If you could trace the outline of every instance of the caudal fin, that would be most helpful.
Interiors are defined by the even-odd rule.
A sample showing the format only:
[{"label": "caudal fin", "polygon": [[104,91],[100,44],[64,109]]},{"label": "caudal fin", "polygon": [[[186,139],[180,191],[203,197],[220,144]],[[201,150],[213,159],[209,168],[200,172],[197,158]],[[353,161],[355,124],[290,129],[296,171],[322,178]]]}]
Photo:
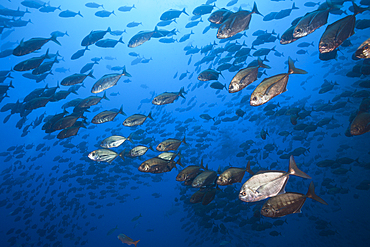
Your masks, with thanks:
[{"label": "caudal fin", "polygon": [[263,16],[258,10],[257,7],[256,2],[254,2],[254,7],[253,5],[252,13],[255,13],[260,15]]},{"label": "caudal fin", "polygon": [[270,69],[271,67],[263,63],[263,62],[259,57],[258,59],[258,63],[259,67]]},{"label": "caudal fin", "polygon": [[250,161],[248,161],[246,168],[246,170],[249,174],[253,176],[255,173],[251,170],[250,165]]},{"label": "caudal fin", "polygon": [[51,40],[59,45],[62,45],[60,43],[57,39],[57,34],[55,34],[51,36],[50,40]]},{"label": "caudal fin", "polygon": [[314,188],[315,190],[313,182],[311,181],[308,192],[307,192],[306,196],[321,203],[325,205],[328,205],[325,201],[315,194]]},{"label": "caudal fin", "polygon": [[294,159],[293,155],[291,155],[290,158],[289,169],[288,173],[291,175],[299,176],[300,177],[304,178],[311,179],[311,177],[302,171],[298,169],[298,168]]},{"label": "caudal fin", "polygon": [[138,241],[134,241],[133,243],[135,246],[136,247],[138,242],[141,240],[136,240]]},{"label": "caudal fin", "polygon": [[307,74],[307,71],[303,70],[304,69],[299,69],[294,66],[294,62],[289,56],[288,61],[288,63],[289,67],[288,74]]}]

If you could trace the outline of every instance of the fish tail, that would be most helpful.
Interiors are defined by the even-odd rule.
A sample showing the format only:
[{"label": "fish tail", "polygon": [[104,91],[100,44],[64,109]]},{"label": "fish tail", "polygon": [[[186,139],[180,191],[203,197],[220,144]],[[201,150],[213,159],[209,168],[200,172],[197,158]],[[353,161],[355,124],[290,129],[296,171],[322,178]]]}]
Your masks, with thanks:
[{"label": "fish tail", "polygon": [[151,112],[150,112],[147,117],[151,119],[151,120],[155,120],[152,118]]},{"label": "fish tail", "polygon": [[155,151],[151,145],[149,147],[150,150]]},{"label": "fish tail", "polygon": [[14,88],[13,83],[12,85],[12,81],[10,81],[9,87]]},{"label": "fish tail", "polygon": [[189,16],[186,12],[185,9],[185,7],[182,11],[182,13],[183,13]]},{"label": "fish tail", "polygon": [[126,67],[124,66],[123,66],[123,70],[122,74],[128,77],[133,77],[126,71]]},{"label": "fish tail", "polygon": [[299,69],[294,66],[294,62],[289,56],[288,61],[289,67],[288,74],[307,74],[307,71],[303,70],[304,69]]},{"label": "fish tail", "polygon": [[107,99],[106,93],[105,91],[102,98],[107,100],[110,101],[108,97]]},{"label": "fish tail", "polygon": [[255,173],[251,170],[250,165],[250,161],[248,161],[245,171],[246,171],[253,176],[254,174]]},{"label": "fish tail", "polygon": [[92,70],[88,73],[87,77],[88,76],[92,78],[95,79],[95,77],[93,75],[93,70]]},{"label": "fish tail", "polygon": [[369,10],[369,8],[364,8],[360,7],[356,4],[355,3],[353,0],[352,2],[354,10],[354,15],[356,15],[360,13],[362,13],[367,10]]},{"label": "fish tail", "polygon": [[124,158],[125,148],[123,151],[118,154],[118,156],[119,156],[123,159],[121,160],[126,160]]},{"label": "fish tail", "polygon": [[120,43],[124,44],[123,40],[122,39],[122,35],[118,41]]},{"label": "fish tail", "polygon": [[257,7],[256,2],[254,2],[254,7],[253,5],[252,13],[255,13],[260,15],[263,16],[258,10]]},{"label": "fish tail", "polygon": [[77,14],[78,15],[82,17],[83,17],[81,13],[80,12],[79,10]]},{"label": "fish tail", "polygon": [[136,247],[138,242],[141,240],[136,240],[138,241],[134,241],[133,243],[135,246]]},{"label": "fish tail", "polygon": [[182,141],[184,144],[188,145],[185,140],[185,135]]},{"label": "fish tail", "polygon": [[174,164],[176,165],[177,164],[181,166],[181,167],[185,167],[184,166],[181,162],[181,157],[180,155],[178,161]]},{"label": "fish tail", "polygon": [[306,196],[321,203],[325,205],[328,205],[325,201],[315,194],[314,187],[314,183],[311,181],[308,192],[307,192]]},{"label": "fish tail", "polygon": [[299,8],[295,6],[295,2],[293,2],[292,9],[292,10],[296,9],[300,9]]},{"label": "fish tail", "polygon": [[132,133],[128,136],[127,140],[131,142],[133,145],[134,143],[132,139]]},{"label": "fish tail", "polygon": [[184,94],[188,94],[184,91],[184,87],[182,87],[179,92],[179,96],[185,99],[186,98],[182,95]]},{"label": "fish tail", "polygon": [[267,65],[266,66],[260,58],[258,58],[258,63],[259,67],[270,69],[271,67]]},{"label": "fish tail", "polygon": [[53,34],[50,39],[51,40],[59,45],[61,45],[59,41],[57,39],[57,34]]},{"label": "fish tail", "polygon": [[121,106],[118,113],[123,115],[125,116],[128,115],[123,112],[123,105],[121,105]]},{"label": "fish tail", "polygon": [[289,169],[288,174],[294,175],[297,176],[304,178],[311,179],[311,177],[302,171],[298,168],[294,159],[293,155],[290,156]]}]

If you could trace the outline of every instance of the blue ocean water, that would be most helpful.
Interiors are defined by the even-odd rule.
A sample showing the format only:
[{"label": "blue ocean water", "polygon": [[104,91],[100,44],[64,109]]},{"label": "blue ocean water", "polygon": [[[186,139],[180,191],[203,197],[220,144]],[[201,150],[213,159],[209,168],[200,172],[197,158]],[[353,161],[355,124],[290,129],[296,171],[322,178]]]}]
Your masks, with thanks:
[{"label": "blue ocean water", "polygon": [[[136,241],[140,239],[138,246],[366,246],[369,240],[368,192],[370,188],[369,171],[370,148],[369,133],[350,137],[347,131],[362,102],[369,98],[369,60],[353,59],[353,54],[362,42],[369,38],[368,32],[369,10],[356,15],[357,22],[362,21],[355,29],[355,33],[340,47],[336,58],[327,61],[319,60],[318,43],[328,25],[352,13],[352,3],[348,1],[333,1],[342,7],[329,15],[328,23],[306,37],[284,46],[278,42],[293,20],[319,8],[303,1],[286,1],[256,1],[260,15],[253,13],[249,26],[238,39],[225,41],[216,37],[217,28],[210,28],[209,13],[200,16],[202,21],[192,27],[186,27],[193,16],[193,10],[206,2],[193,0],[183,1],[101,1],[95,6],[87,1],[53,0],[49,2],[12,0],[1,2],[1,55],[15,48],[23,41],[38,37],[49,38],[56,31],[69,34],[57,38],[61,45],[49,40],[42,48],[24,56],[2,55],[0,59],[0,72],[10,70],[0,77],[4,79],[0,86],[13,84],[2,97],[0,114],[2,129],[0,183],[1,246],[122,246],[118,234],[124,234]],[[156,149],[159,143],[169,138],[187,141],[177,149],[182,166],[200,165],[202,160],[209,170],[218,171],[218,175],[229,167],[245,168],[249,160],[254,173],[261,170],[288,171],[289,157],[293,155],[298,167],[313,179],[290,176],[285,191],[307,194],[310,181],[314,182],[316,194],[329,204],[325,205],[308,198],[299,213],[290,214],[280,218],[268,218],[260,214],[261,207],[267,201],[245,202],[238,199],[241,186],[252,176],[246,172],[241,183],[217,187],[214,199],[207,205],[190,203],[190,197],[199,190],[176,180],[176,176],[183,168],[178,165],[169,172],[154,174],[137,170],[143,162],[160,154]],[[63,105],[77,98],[84,99],[92,95],[102,97],[104,92],[109,100],[103,99],[83,113],[86,128],[80,128],[77,135],[62,139],[57,138],[59,131],[46,134],[42,127],[50,117],[63,112]],[[76,73],[93,60],[99,60],[92,68],[94,78],[87,77],[80,88],[63,99],[28,112],[24,110],[25,97],[35,89],[57,87],[66,77]],[[260,57],[271,69],[260,69],[259,79],[236,94],[228,92],[230,82],[237,72],[257,58],[253,49],[243,63],[234,62],[236,51],[252,47],[256,49],[267,48],[267,54]],[[264,78],[288,72],[288,56],[293,59],[295,67],[306,70],[307,74],[290,74],[286,91],[260,106],[249,105],[251,94]],[[32,71],[13,71],[14,66],[29,58],[43,56],[47,51],[51,54],[60,54],[47,77],[39,83],[23,75]],[[130,39],[141,31],[154,32],[161,15],[170,9],[185,10],[174,22],[158,29],[173,30],[173,36],[153,38],[133,49],[128,46]],[[126,150],[124,160],[117,156],[111,163],[94,161],[88,158],[89,153],[100,148],[101,141],[112,135],[131,136],[134,144],[127,141],[113,150],[118,153]],[[109,29],[103,39],[124,40],[113,48],[102,48],[92,43],[80,58],[72,59],[72,55],[84,48],[80,42],[93,31],[103,31]],[[97,94],[91,92],[94,83],[105,75],[122,72],[123,65],[132,77],[122,76],[116,85]],[[222,8],[235,12],[241,9],[251,11],[254,3],[250,1],[209,0],[212,12]],[[197,77],[203,71],[209,68],[216,70],[222,63],[235,68],[223,70],[217,80],[226,88],[218,89],[211,85],[214,81],[200,81]],[[186,93],[169,105],[152,105],[153,98],[165,92],[179,92],[183,86]],[[118,109],[122,106],[125,116],[118,114],[113,121],[100,124],[90,123],[95,115],[105,110]],[[122,126],[123,121],[132,114],[150,114],[154,120],[148,119],[141,125],[132,127]],[[138,145],[150,146],[154,149],[139,157],[128,157],[127,151]],[[186,55],[188,48],[202,48],[214,44],[208,53],[194,50],[194,54]],[[265,17],[272,12],[282,13],[282,18],[269,20]],[[59,15],[66,10],[73,11],[77,16],[65,18]],[[171,37],[177,41],[164,44],[158,40]],[[355,1],[362,7],[370,6],[367,0]],[[21,18],[25,23],[17,22],[19,11],[26,11]],[[60,85],[55,93],[72,87]],[[184,35],[192,33],[184,42],[178,42]],[[210,62],[199,62],[206,57],[210,58]],[[71,114],[74,107],[68,107],[67,111]],[[255,43],[258,36],[263,44]],[[227,51],[233,44],[235,51]],[[98,17],[104,13],[109,17]],[[53,61],[53,57],[43,62]],[[266,138],[261,138],[266,130]]]}]

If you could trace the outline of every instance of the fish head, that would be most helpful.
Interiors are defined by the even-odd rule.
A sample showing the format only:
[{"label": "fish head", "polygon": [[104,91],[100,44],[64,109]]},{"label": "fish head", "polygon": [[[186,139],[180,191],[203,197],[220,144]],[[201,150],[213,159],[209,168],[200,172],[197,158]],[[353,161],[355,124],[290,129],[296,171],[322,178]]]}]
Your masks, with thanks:
[{"label": "fish head", "polygon": [[266,217],[276,217],[274,216],[278,213],[276,209],[268,202],[266,202],[261,209],[261,214]]},{"label": "fish head", "polygon": [[143,163],[139,166],[138,170],[142,172],[149,172],[150,168],[149,164],[145,162]]},{"label": "fish head", "polygon": [[164,145],[161,143],[159,144],[158,145],[156,148],[157,151],[165,151],[165,145]]},{"label": "fish head", "polygon": [[240,88],[240,84],[236,82],[231,82],[229,86],[229,93],[233,93],[237,92],[241,90]]},{"label": "fish head", "polygon": [[228,175],[230,174],[221,174],[217,179],[216,183],[219,185],[223,186],[224,185],[229,185],[231,182],[231,176]]},{"label": "fish head", "polygon": [[250,105],[253,106],[258,106],[264,104],[270,100],[270,98],[268,94],[264,94],[253,92],[250,99]]},{"label": "fish head", "polygon": [[267,197],[263,197],[258,191],[251,190],[250,188],[243,186],[241,190],[240,189],[239,198],[240,200],[246,202],[254,202],[262,200],[266,198]]},{"label": "fish head", "polygon": [[200,179],[195,178],[192,183],[191,185],[193,186],[191,187],[198,188],[202,186],[202,180]]},{"label": "fish head", "polygon": [[333,51],[336,47],[336,42],[330,42],[330,40],[322,39],[324,40],[320,40],[319,45],[319,52],[322,53],[327,53]]},{"label": "fish head", "polygon": [[95,161],[99,159],[99,157],[96,151],[92,151],[92,152],[88,154],[88,156],[90,159]]},{"label": "fish head", "polygon": [[186,173],[182,172],[181,172],[177,175],[176,180],[177,181],[185,181],[187,177]]},{"label": "fish head", "polygon": [[355,52],[355,56],[359,58],[365,58],[363,59],[370,58],[370,44],[365,44],[365,45],[361,47]]}]

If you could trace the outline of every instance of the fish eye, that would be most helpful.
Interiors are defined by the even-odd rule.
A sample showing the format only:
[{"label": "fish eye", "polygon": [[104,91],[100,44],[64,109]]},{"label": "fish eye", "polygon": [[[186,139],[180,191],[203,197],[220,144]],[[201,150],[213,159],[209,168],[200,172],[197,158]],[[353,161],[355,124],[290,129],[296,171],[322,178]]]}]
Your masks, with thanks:
[{"label": "fish eye", "polygon": [[255,97],[252,98],[253,101],[256,101],[257,99],[256,95]]},{"label": "fish eye", "polygon": [[299,28],[295,31],[297,31],[297,33],[301,33],[302,31],[303,30]]},{"label": "fish eye", "polygon": [[324,48],[328,47],[328,44],[325,43],[320,46]]},{"label": "fish eye", "polygon": [[264,209],[264,212],[267,213],[270,211],[268,209]]},{"label": "fish eye", "polygon": [[241,196],[246,196],[246,192],[245,191],[241,193],[243,195]]}]

